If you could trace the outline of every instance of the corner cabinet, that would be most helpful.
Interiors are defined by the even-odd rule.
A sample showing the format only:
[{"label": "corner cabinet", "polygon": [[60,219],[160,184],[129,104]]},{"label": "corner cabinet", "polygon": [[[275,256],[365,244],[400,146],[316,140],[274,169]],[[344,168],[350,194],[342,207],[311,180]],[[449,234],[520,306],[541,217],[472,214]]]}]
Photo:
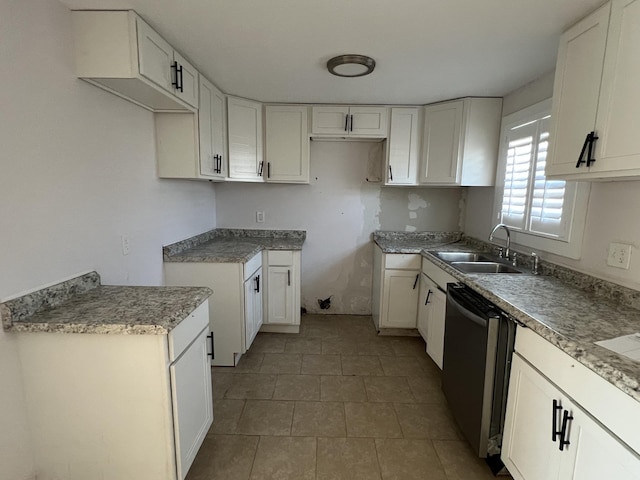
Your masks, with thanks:
[{"label": "corner cabinet", "polygon": [[15,334],[21,362],[30,425],[36,450],[39,478],[50,479],[130,478],[156,480],[184,480],[213,421],[210,361],[207,356],[208,304],[206,300],[166,335],[34,333]]},{"label": "corner cabinet", "polygon": [[[640,38],[637,27],[640,22],[640,0],[613,0],[577,24],[563,35],[560,42],[556,71],[549,156],[547,160],[546,176],[571,180],[587,180],[610,179],[626,177],[637,179],[640,175],[640,140],[635,127],[640,119],[640,97],[637,86],[640,82],[640,67],[637,60],[640,49]],[[587,159],[590,149],[593,157]]]},{"label": "corner cabinet", "polygon": [[298,333],[300,324],[300,251],[265,250],[263,262],[267,264],[265,311],[265,320],[262,330],[267,332]]},{"label": "corner cabinet", "polygon": [[95,85],[152,111],[195,111],[198,105],[198,72],[193,66],[133,11],[72,11],[72,19],[75,48],[76,75]]},{"label": "corner cabinet", "polygon": [[406,254],[384,253],[377,244],[374,248],[374,278],[372,308],[374,324],[378,330],[393,328],[406,329],[415,329],[417,324],[420,266],[420,254]]},{"label": "corner cabinet", "polygon": [[494,186],[495,178],[502,107],[502,98],[465,98],[464,99],[424,106],[424,129],[422,153],[419,175],[419,183],[423,185],[481,186]]},{"label": "corner cabinet", "polygon": [[501,456],[511,475],[517,480],[597,480],[605,478],[640,480],[640,458],[634,448],[638,447],[640,437],[635,429],[629,425],[629,418],[636,418],[640,409],[637,402],[528,329],[517,328],[516,349],[512,362],[505,423],[504,439]]},{"label": "corner cabinet", "polygon": [[386,138],[388,133],[387,120],[389,110],[385,107],[363,106],[349,106],[338,105],[334,106],[312,106],[312,125],[311,132],[312,136],[341,137],[357,137]]},{"label": "corner cabinet", "polygon": [[265,110],[265,143],[266,181],[276,183],[309,183],[310,145],[308,113],[309,107],[305,106],[292,106],[266,105]]},{"label": "corner cabinet", "polygon": [[229,160],[228,164],[229,172],[229,180],[256,182],[264,182],[263,146],[262,137],[263,133],[262,120],[262,103],[234,97],[227,97],[227,117]]},{"label": "corner cabinet", "polygon": [[386,169],[386,178],[385,185],[417,185],[418,167],[421,142],[419,137],[421,130],[420,120],[421,116],[419,107],[411,108],[391,108],[389,135],[387,142]]}]

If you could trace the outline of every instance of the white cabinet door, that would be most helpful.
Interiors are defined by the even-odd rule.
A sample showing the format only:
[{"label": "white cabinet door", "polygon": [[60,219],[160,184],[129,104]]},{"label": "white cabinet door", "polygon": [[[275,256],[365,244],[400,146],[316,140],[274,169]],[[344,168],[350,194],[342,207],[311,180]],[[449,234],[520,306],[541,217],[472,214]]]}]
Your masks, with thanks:
[{"label": "white cabinet door", "polygon": [[169,44],[148,25],[138,17],[137,19],[138,55],[140,74],[152,81],[169,92],[173,92],[172,79],[172,66],[174,59],[174,50]]},{"label": "white cabinet door", "polygon": [[229,161],[229,178],[248,181],[263,181],[262,136],[262,107],[260,103],[233,97],[228,97],[228,103],[227,107],[228,115]]},{"label": "white cabinet door", "polygon": [[176,62],[179,75],[179,82],[174,89],[175,95],[187,103],[194,107],[198,108],[198,97],[199,75],[197,70],[183,57],[179,53],[174,51],[174,62]]},{"label": "white cabinet door", "polygon": [[386,107],[369,107],[351,106],[349,109],[349,135],[358,136],[387,137],[387,121],[388,111]]},{"label": "white cabinet door", "polygon": [[322,135],[338,135],[343,136],[348,134],[349,118],[349,106],[314,106],[312,109],[312,133]]},{"label": "white cabinet door", "polygon": [[587,135],[595,129],[598,100],[600,90],[609,18],[610,4],[608,3],[594,13],[578,23],[562,35],[560,42],[555,76],[553,102],[551,118],[552,123],[549,150],[545,171],[546,175],[561,175],[584,172],[586,168],[584,164],[577,170],[576,164]]},{"label": "white cabinet door", "polygon": [[[566,402],[555,387],[526,363],[519,355],[514,354],[512,362],[501,458],[515,480],[551,480],[559,478],[559,466],[558,443],[552,440],[552,430],[554,410],[553,400],[559,401],[561,405]],[[557,425],[562,412],[557,409],[556,413]]]},{"label": "white cabinet door", "polygon": [[269,266],[267,284],[268,284],[267,319],[265,323],[272,324],[285,324],[290,325],[295,324],[296,317],[295,315],[294,286],[295,282],[293,266]]},{"label": "white cabinet door", "polygon": [[419,302],[418,309],[417,328],[422,337],[426,342],[428,338],[428,331],[430,308],[430,298],[433,292],[431,287],[432,283],[425,274],[421,274],[420,283]]},{"label": "white cabinet door", "polygon": [[292,183],[309,183],[309,166],[310,144],[308,125],[308,106],[266,106],[265,111],[266,175],[267,182]]},{"label": "white cabinet door", "polygon": [[199,108],[198,112],[200,167],[200,175],[220,179],[224,179],[226,172],[224,157],[224,97],[219,90],[204,77],[200,75],[199,88]]},{"label": "white cabinet door", "polygon": [[570,414],[573,418],[570,422],[567,437],[569,443],[560,454],[561,460],[559,478],[575,480],[590,480],[613,479],[640,480],[640,458],[622,444],[606,430],[597,423],[579,407],[573,406],[570,410]]},{"label": "white cabinet door", "polygon": [[597,160],[590,170],[594,172],[616,171],[623,175],[625,170],[640,170],[640,136],[637,128],[640,118],[640,65],[638,61],[640,54],[640,0],[613,0],[612,5],[608,39],[606,45],[605,59],[596,126],[599,139],[596,143],[596,156]]},{"label": "white cabinet door", "polygon": [[417,179],[419,156],[419,143],[418,132],[419,112],[419,108],[391,108],[391,120],[389,136],[387,143],[387,185],[417,185]]},{"label": "white cabinet door", "polygon": [[413,270],[404,270],[386,269],[384,275],[383,300],[383,310],[381,318],[381,327],[386,328],[416,328],[417,320],[418,294],[419,294],[418,284],[420,272]]},{"label": "white cabinet door", "polygon": [[423,146],[423,153],[419,179],[421,184],[455,184],[458,180],[458,166],[461,144],[461,134],[464,102],[460,100],[425,107]]},{"label": "white cabinet door", "polygon": [[428,333],[426,350],[428,355],[430,356],[440,369],[442,369],[443,363],[445,325],[446,307],[446,294],[439,289],[432,281],[431,283],[430,290],[432,293],[429,298]]},{"label": "white cabinet door", "polygon": [[184,479],[213,421],[213,410],[211,376],[211,367],[207,355],[207,336],[209,329],[205,328],[181,356],[170,367],[176,455],[178,479]]}]

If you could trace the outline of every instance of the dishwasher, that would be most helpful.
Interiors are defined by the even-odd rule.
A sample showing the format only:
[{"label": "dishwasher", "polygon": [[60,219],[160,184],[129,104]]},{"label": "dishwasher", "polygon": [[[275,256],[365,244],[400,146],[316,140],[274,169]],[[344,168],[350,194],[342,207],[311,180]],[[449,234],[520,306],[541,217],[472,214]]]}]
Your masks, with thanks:
[{"label": "dishwasher", "polygon": [[495,474],[504,467],[499,457],[502,440],[510,366],[514,347],[516,323],[514,319],[470,288],[462,284],[448,284],[442,379],[442,389],[456,422],[478,456],[485,458]]}]

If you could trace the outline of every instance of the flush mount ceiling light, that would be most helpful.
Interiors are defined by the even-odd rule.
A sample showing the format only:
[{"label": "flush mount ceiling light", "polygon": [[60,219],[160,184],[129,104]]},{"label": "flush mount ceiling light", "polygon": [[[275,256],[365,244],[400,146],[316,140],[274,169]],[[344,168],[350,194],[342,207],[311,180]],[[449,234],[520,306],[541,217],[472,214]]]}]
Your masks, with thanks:
[{"label": "flush mount ceiling light", "polygon": [[334,75],[344,77],[358,77],[370,74],[375,69],[375,60],[365,55],[348,54],[334,57],[327,62],[327,70]]}]

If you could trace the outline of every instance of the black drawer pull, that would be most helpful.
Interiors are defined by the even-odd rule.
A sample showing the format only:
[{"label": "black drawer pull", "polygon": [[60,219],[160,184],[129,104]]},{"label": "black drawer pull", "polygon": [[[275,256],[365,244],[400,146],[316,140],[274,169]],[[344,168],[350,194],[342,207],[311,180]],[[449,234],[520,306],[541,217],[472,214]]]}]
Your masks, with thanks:
[{"label": "black drawer pull", "polygon": [[207,353],[208,356],[212,356],[211,357],[213,360],[215,358],[214,353],[214,335],[212,331],[207,337],[209,340],[210,338],[211,353]]},{"label": "black drawer pull", "polygon": [[570,445],[570,441],[568,439],[568,434],[569,420],[573,420],[573,416],[569,415],[569,413],[566,409],[563,414],[562,425],[560,436],[559,450],[562,451],[564,450],[564,447]]},{"label": "black drawer pull", "polygon": [[428,305],[430,297],[433,292],[430,289],[427,294],[425,302],[425,306]]},{"label": "black drawer pull", "polygon": [[418,283],[419,277],[419,273],[418,275],[417,273],[416,278],[414,282],[412,290],[413,289],[415,290]]},{"label": "black drawer pull", "polygon": [[349,114],[345,115],[345,125],[344,129],[346,133],[348,130],[349,115],[347,115]]},{"label": "black drawer pull", "polygon": [[288,286],[291,286],[291,270],[288,270],[287,275],[287,282]]},{"label": "black drawer pull", "polygon": [[552,408],[552,441],[555,442],[560,434],[561,434],[561,430],[557,430],[558,422],[558,415],[557,417],[558,411],[562,411],[562,407],[556,399],[553,399]]}]

